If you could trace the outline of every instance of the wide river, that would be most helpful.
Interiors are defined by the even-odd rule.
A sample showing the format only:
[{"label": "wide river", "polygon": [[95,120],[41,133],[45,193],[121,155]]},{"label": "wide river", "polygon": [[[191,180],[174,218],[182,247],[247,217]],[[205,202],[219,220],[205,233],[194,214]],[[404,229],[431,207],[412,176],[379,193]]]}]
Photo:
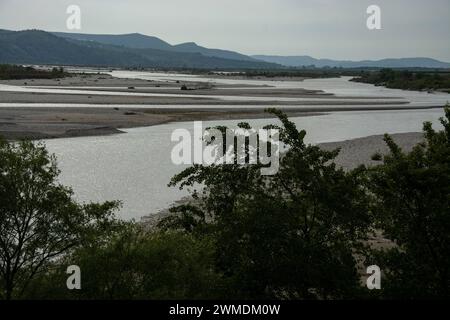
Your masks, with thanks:
[{"label": "wide river", "polygon": [[[62,171],[60,179],[62,183],[72,187],[78,200],[85,202],[94,201],[121,200],[124,205],[118,214],[125,219],[138,219],[168,207],[175,201],[187,195],[187,191],[166,187],[171,177],[186,167],[173,164],[171,160],[171,150],[176,143],[171,142],[171,134],[175,129],[184,128],[193,131],[193,122],[180,122],[150,127],[127,129],[125,134],[106,136],[57,139],[45,141],[49,151],[57,156],[59,166]],[[438,120],[443,114],[443,109],[423,110],[375,111],[355,111],[335,112],[316,116],[292,118],[298,128],[307,129],[307,142],[314,143],[338,141],[379,134],[420,131],[423,121],[430,121],[436,126],[440,125]],[[383,96],[407,98],[413,104],[430,104],[445,103],[449,96],[440,94],[432,95],[426,93],[392,90],[335,79],[319,79],[302,82],[301,87],[309,89],[321,89],[327,92],[344,95]],[[188,76],[142,73],[114,72],[115,76],[131,77],[153,79],[165,77],[175,81],[179,77],[190,78],[184,80],[199,80]],[[205,121],[202,126],[226,125],[232,127],[241,121],[234,120],[225,121]],[[247,120],[254,128],[278,121],[269,119]],[[254,81],[242,80],[219,80],[227,83],[236,82],[254,85]],[[291,82],[276,82],[277,86],[293,86]],[[274,85],[274,81],[267,84]]]}]

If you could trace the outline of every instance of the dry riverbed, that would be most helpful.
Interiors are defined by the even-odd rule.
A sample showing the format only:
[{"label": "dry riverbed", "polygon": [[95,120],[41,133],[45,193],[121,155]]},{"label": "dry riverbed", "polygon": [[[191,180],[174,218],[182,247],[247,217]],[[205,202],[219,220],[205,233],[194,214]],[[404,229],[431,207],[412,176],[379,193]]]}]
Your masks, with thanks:
[{"label": "dry riverbed", "polygon": [[[111,134],[120,133],[122,128],[156,125],[174,121],[243,119],[273,117],[263,111],[268,107],[276,107],[283,110],[290,116],[305,116],[334,111],[365,110],[380,110],[391,109],[389,98],[383,99],[371,97],[364,97],[365,103],[353,97],[339,97],[316,90],[308,90],[300,88],[277,88],[266,85],[219,84],[205,81],[200,77],[198,81],[193,82],[179,81],[162,81],[116,78],[106,74],[78,74],[70,77],[59,79],[2,80],[0,94],[0,135],[9,139],[27,138],[38,139]],[[412,108],[403,101],[396,101],[397,108]],[[40,89],[52,90],[56,88],[66,90],[62,92],[39,92]],[[300,98],[301,102],[281,100]],[[77,92],[73,90],[89,90],[89,93]],[[20,92],[22,87],[29,91]],[[183,85],[188,90],[180,90]],[[328,99],[324,106],[323,99]],[[230,99],[220,99],[224,96]]]}]

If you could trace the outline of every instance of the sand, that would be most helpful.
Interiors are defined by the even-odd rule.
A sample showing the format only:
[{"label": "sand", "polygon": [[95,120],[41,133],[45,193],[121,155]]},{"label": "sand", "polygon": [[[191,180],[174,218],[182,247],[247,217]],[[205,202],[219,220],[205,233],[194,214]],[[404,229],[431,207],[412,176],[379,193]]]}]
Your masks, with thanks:
[{"label": "sand", "polygon": [[[313,115],[321,113],[340,111],[412,109],[415,108],[397,99],[395,108],[389,105],[391,98],[371,100],[375,97],[364,97],[365,102],[349,97],[338,97],[316,90],[274,88],[266,85],[246,85],[218,84],[207,82],[202,82],[202,78],[195,82],[175,81],[161,81],[115,78],[107,74],[79,74],[74,76],[60,79],[8,80],[0,80],[0,85],[11,85],[29,87],[62,88],[70,91],[75,87],[88,88],[93,94],[48,93],[0,91],[0,135],[8,139],[30,138],[35,139],[98,135],[120,133],[122,128],[157,125],[174,121],[187,121],[264,118],[273,116],[263,112],[266,107],[276,107],[284,111],[289,117]],[[304,98],[300,106],[298,101],[281,101],[276,98]],[[218,96],[234,96],[233,100],[221,100]],[[157,95],[160,94],[178,94],[183,96],[178,97]],[[58,107],[45,107],[45,104],[58,104]],[[186,85],[190,90],[181,90],[181,85]],[[321,100],[333,98],[324,105]],[[131,91],[133,96],[120,95]],[[108,94],[105,90],[112,91],[117,95]],[[249,98],[256,96],[263,100],[256,100]],[[41,103],[43,106],[30,105]],[[156,96],[144,96],[149,93]]]},{"label": "sand", "polygon": [[[263,109],[235,109],[231,110],[215,109],[179,109],[175,108],[161,109],[135,109],[127,107],[112,107],[108,108],[90,107],[0,107],[0,136],[10,140],[26,138],[35,140],[40,139],[63,138],[68,137],[104,135],[122,133],[119,129],[157,125],[172,122],[207,120],[242,119],[263,118],[267,117],[274,118],[272,114],[264,113]],[[290,116],[312,116],[320,114],[293,109],[286,112]]]},{"label": "sand", "polygon": [[[341,148],[341,151],[335,161],[337,165],[347,170],[353,169],[362,164],[369,166],[376,165],[381,163],[370,159],[374,153],[387,154],[389,151],[383,139],[384,135],[377,135],[337,142],[319,144],[324,150],[332,150],[337,148]],[[405,151],[410,152],[415,145],[423,140],[423,133],[408,133],[392,134],[391,136],[398,145]]]}]

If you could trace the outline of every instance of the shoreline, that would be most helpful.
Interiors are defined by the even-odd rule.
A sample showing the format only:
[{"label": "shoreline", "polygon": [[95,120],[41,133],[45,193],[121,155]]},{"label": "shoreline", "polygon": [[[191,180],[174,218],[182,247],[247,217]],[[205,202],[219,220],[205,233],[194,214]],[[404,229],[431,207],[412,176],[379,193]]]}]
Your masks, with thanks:
[{"label": "shoreline", "polygon": [[[109,108],[89,107],[0,107],[0,136],[8,140],[29,139],[33,140],[107,135],[125,133],[121,129],[153,126],[176,122],[222,120],[235,120],[276,118],[275,116],[264,111],[265,108],[232,108],[228,109],[208,108],[178,108],[174,106],[170,108],[144,108],[138,109],[131,107],[113,107]],[[276,107],[291,117],[306,117],[322,115],[332,112],[361,111],[404,110],[406,108],[385,108],[381,107],[373,108],[348,107],[336,108],[291,108]],[[409,108],[405,110],[442,108],[441,106],[422,108]]]},{"label": "shoreline", "polygon": [[[86,108],[66,107],[62,108],[42,107],[23,107],[19,108],[9,107],[0,107],[0,136],[8,140],[29,139],[33,140],[90,136],[99,136],[124,133],[123,129],[161,125],[173,122],[220,120],[231,120],[275,118],[272,114],[267,113],[262,109],[236,109],[232,110],[212,109],[179,109],[175,108],[161,109],[105,108]],[[301,110],[285,110],[290,117],[314,116],[326,114],[322,112],[305,112]]]},{"label": "shoreline", "polygon": [[[160,93],[148,92],[141,95],[137,92],[122,92],[126,95],[120,95],[121,91],[116,91],[114,95],[106,93],[104,95],[101,90],[88,90],[92,92],[83,94],[77,93],[52,93],[30,92],[20,92],[2,91],[0,98],[0,104],[31,104],[35,103],[48,104],[68,104],[119,105],[141,106],[144,105],[150,106],[165,105],[175,106],[180,105],[189,105],[200,106],[204,105],[227,106],[239,105],[258,106],[278,105],[291,106],[318,106],[322,105],[335,106],[349,106],[356,105],[379,106],[400,105],[407,106],[410,102],[403,100],[395,100],[391,98],[381,98],[367,97],[355,98],[318,95],[313,94],[309,95],[285,96],[274,97],[265,93],[266,97],[261,93],[255,93],[256,97],[244,95],[238,96],[229,96],[222,93],[203,95],[199,93],[195,94],[189,92],[185,94],[178,92],[171,96],[166,93]],[[74,89],[64,89],[68,91],[74,91]],[[228,97],[228,99],[220,99],[223,97]]]},{"label": "shoreline", "polygon": [[[44,139],[107,135],[123,133],[121,129],[159,125],[173,122],[219,120],[232,120],[276,118],[263,110],[268,107],[276,107],[292,117],[315,116],[331,112],[354,111],[410,110],[439,108],[443,106],[417,106],[397,97],[352,97],[338,96],[319,90],[312,90],[300,88],[279,88],[264,84],[219,84],[215,82],[206,82],[200,76],[197,81],[189,81],[169,79],[163,80],[147,80],[114,77],[108,74],[97,74],[75,74],[70,77],[58,79],[0,80],[0,103],[0,136],[10,140],[27,138],[35,140]],[[66,90],[62,93],[35,91],[43,88],[51,91],[54,88]],[[89,91],[73,93],[77,88]],[[188,90],[181,90],[181,86],[186,86]],[[221,100],[220,96],[229,98]],[[295,101],[289,99],[303,99]]]}]

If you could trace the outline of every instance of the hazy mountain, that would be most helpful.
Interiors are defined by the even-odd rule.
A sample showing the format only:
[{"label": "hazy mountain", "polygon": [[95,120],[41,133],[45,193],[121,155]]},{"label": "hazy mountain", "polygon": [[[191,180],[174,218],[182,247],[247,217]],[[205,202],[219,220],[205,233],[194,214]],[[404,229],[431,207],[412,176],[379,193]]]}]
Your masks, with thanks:
[{"label": "hazy mountain", "polygon": [[98,42],[99,43],[119,46],[123,46],[131,48],[144,49],[149,49],[168,50],[172,48],[170,44],[156,37],[148,36],[137,33],[129,34],[118,35],[96,34],[67,33],[58,32],[52,32],[55,36],[77,40],[86,41]]},{"label": "hazy mountain", "polygon": [[450,68],[450,63],[443,62],[429,58],[403,58],[393,59],[371,60],[355,61],[323,59],[318,59],[308,56],[280,56],[258,55],[253,56],[253,58],[267,62],[276,63],[291,67],[298,67],[315,65],[317,67],[337,67],[350,68],[365,67],[388,68],[410,68],[414,67],[423,68]]},{"label": "hazy mountain", "polygon": [[96,48],[86,45],[81,45],[55,36],[47,32],[35,30],[14,32],[6,31],[0,32],[0,62],[5,63],[47,64],[62,64],[106,66],[135,65],[144,63],[145,59],[138,55],[133,53],[125,55],[119,50],[115,50]]},{"label": "hazy mountain", "polygon": [[173,50],[180,51],[178,52],[183,52],[200,53],[206,56],[217,57],[228,59],[238,60],[251,61],[258,61],[258,60],[248,56],[235,52],[227,50],[215,49],[211,49],[202,47],[193,42],[185,43],[173,46]]},{"label": "hazy mountain", "polygon": [[236,52],[225,50],[204,48],[193,42],[188,42],[173,46],[166,42],[156,37],[143,35],[138,33],[118,35],[91,34],[67,33],[56,32],[52,33],[57,36],[71,39],[87,41],[92,41],[100,43],[141,49],[155,49],[171,51],[194,53],[200,53],[205,56],[228,59],[250,61],[258,61],[255,59],[250,57]]},{"label": "hazy mountain", "polygon": [[259,55],[251,57],[236,52],[225,50],[204,48],[192,42],[176,45],[172,45],[158,38],[135,33],[122,35],[82,34],[70,33],[51,33],[37,30],[17,31],[0,30],[0,63],[45,64],[89,66],[138,67],[195,68],[216,69],[265,69],[286,67],[300,67],[304,66],[353,68],[361,67],[396,68],[410,68],[414,67],[429,68],[450,68],[450,64],[429,58],[409,58],[356,61],[344,61],[325,59],[318,59],[308,56],[271,56]]},{"label": "hazy mountain", "polygon": [[184,68],[229,69],[275,68],[281,66],[259,61],[252,61],[236,60],[205,56],[199,53],[181,52],[170,50],[149,49],[144,42],[149,42],[149,37],[127,37],[128,41],[138,47],[133,48],[95,42],[94,39],[82,41],[76,38],[63,38],[47,32],[38,30],[14,31],[0,30],[0,63],[33,64],[44,64],[90,66],[127,67],[151,67]]}]

